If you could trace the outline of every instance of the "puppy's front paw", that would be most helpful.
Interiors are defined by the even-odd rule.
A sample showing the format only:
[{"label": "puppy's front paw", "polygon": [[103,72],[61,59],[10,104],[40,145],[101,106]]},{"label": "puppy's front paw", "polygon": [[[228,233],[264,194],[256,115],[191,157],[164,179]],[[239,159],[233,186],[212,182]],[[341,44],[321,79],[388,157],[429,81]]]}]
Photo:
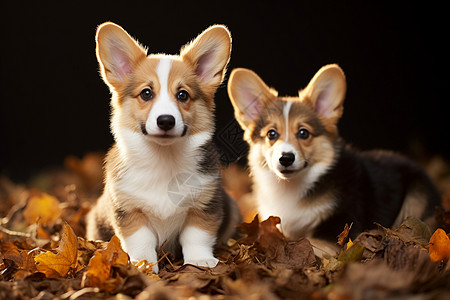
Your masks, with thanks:
[{"label": "puppy's front paw", "polygon": [[181,243],[184,260],[184,264],[191,264],[196,266],[213,268],[218,264],[219,260],[214,257],[213,252],[213,246],[217,237],[206,231],[193,226],[187,226],[183,231],[180,236],[180,243]]},{"label": "puppy's front paw", "polygon": [[219,260],[214,257],[206,257],[202,258],[188,258],[184,260],[184,264],[191,264],[196,266],[213,268],[218,265]]}]

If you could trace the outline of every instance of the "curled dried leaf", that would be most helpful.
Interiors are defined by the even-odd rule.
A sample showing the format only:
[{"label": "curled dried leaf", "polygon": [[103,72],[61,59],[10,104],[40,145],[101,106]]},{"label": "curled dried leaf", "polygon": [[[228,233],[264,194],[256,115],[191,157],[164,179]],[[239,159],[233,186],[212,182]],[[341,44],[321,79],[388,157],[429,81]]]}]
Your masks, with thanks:
[{"label": "curled dried leaf", "polygon": [[352,222],[349,227],[348,223],[347,225],[346,223],[344,229],[338,236],[338,242],[337,242],[339,246],[343,246],[345,241],[349,234],[351,228],[353,224]]},{"label": "curled dried leaf", "polygon": [[100,249],[95,252],[93,256],[90,260],[88,265],[88,269],[84,275],[84,286],[100,287],[102,289],[110,291],[114,289],[115,285],[110,283],[114,282],[114,280],[111,282],[110,278],[111,268],[114,265],[127,265],[129,258],[127,253],[121,247],[119,238],[117,236],[113,236],[105,249]]}]

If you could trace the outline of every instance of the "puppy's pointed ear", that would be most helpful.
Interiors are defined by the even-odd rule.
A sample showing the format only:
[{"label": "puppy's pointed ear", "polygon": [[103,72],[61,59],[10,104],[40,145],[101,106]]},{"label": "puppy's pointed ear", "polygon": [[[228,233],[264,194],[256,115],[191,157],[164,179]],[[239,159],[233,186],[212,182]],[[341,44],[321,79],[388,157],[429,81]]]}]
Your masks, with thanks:
[{"label": "puppy's pointed ear", "polygon": [[323,67],[317,72],[305,89],[299,92],[300,98],[306,104],[313,108],[318,114],[328,119],[333,123],[337,123],[343,112],[343,105],[346,89],[346,82],[344,73],[340,67],[334,63]]},{"label": "puppy's pointed ear", "polygon": [[100,25],[97,30],[96,37],[96,53],[99,64],[102,77],[107,84],[112,88],[117,90],[125,83],[126,83],[137,64],[146,57],[146,50],[139,45],[126,31],[119,26],[111,22],[107,22]]},{"label": "puppy's pointed ear", "polygon": [[244,130],[250,127],[252,123],[258,118],[261,113],[269,104],[275,100],[278,94],[276,90],[269,88],[256,73],[248,69],[239,68],[233,70],[228,81],[228,94],[235,111],[236,118]]},{"label": "puppy's pointed ear", "polygon": [[226,68],[230,58],[231,48],[231,37],[227,28],[222,25],[215,25],[210,27],[203,32],[191,42],[182,47],[180,54],[183,60],[188,62],[195,68],[195,73],[199,78],[201,83],[206,85],[205,89],[208,89],[214,93],[223,80],[226,72]]}]

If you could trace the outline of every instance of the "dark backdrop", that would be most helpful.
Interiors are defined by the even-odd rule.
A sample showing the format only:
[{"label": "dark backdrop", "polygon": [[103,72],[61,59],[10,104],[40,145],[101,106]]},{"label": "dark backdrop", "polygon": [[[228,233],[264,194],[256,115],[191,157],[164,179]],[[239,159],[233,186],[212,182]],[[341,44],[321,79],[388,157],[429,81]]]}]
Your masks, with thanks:
[{"label": "dark backdrop", "polygon": [[[109,130],[109,91],[100,78],[94,51],[95,47],[94,36],[97,25],[105,21],[114,21],[122,26],[153,52],[177,53],[180,47],[210,25],[217,23],[227,24],[232,34],[233,46],[230,68],[245,67],[253,69],[282,95],[296,95],[298,89],[303,88],[321,66],[330,63],[338,63],[347,74],[348,90],[343,118],[340,122],[340,132],[345,139],[361,149],[384,148],[411,154],[411,144],[421,144],[430,156],[438,154],[448,157],[449,151],[449,135],[447,129],[447,90],[448,73],[442,73],[446,65],[448,49],[448,30],[444,16],[445,7],[428,2],[392,1],[385,3],[378,1],[369,4],[365,1],[304,1],[273,3],[242,1],[199,2],[149,1],[137,3],[126,1],[116,4],[105,1],[78,2],[16,1],[2,1],[1,10],[0,151],[0,172],[22,181],[35,172],[51,165],[59,165],[68,154],[80,156],[91,151],[106,151],[113,142]],[[228,161],[246,155],[233,122],[233,113],[224,86],[219,89],[216,97],[218,142]]]}]

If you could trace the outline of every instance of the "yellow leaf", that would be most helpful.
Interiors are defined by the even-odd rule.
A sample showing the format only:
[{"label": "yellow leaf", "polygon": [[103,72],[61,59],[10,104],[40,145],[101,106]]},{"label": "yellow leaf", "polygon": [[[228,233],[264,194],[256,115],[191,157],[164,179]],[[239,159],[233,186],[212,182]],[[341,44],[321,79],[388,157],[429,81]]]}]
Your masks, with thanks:
[{"label": "yellow leaf", "polygon": [[50,225],[54,224],[59,217],[61,213],[59,206],[59,202],[56,198],[45,193],[39,193],[34,195],[30,198],[26,207],[23,213],[25,219],[28,224],[34,224],[39,218],[39,223],[45,225]]},{"label": "yellow leaf", "polygon": [[160,277],[152,272],[152,268],[154,265],[153,263],[149,263],[147,260],[143,259],[144,260],[141,260],[137,263],[135,265],[138,269],[139,270],[147,275],[152,277],[154,279],[160,279]]},{"label": "yellow leaf", "polygon": [[354,245],[354,244],[350,238],[349,237],[349,242],[347,243],[346,248],[347,250]]},{"label": "yellow leaf", "polygon": [[85,275],[84,286],[93,286],[100,287],[106,290],[111,290],[115,287],[109,280],[110,278],[111,266],[119,264],[120,265],[127,265],[129,257],[127,253],[121,247],[119,238],[117,236],[113,236],[108,244],[106,249],[101,249],[96,251],[93,256],[90,260],[88,265],[88,269]]},{"label": "yellow leaf", "polygon": [[450,258],[450,238],[442,228],[438,228],[434,233],[430,239],[429,245],[427,247],[429,251],[429,256],[432,261],[448,261]]},{"label": "yellow leaf", "polygon": [[36,267],[38,271],[43,273],[49,278],[53,278],[62,277],[66,276],[70,269],[76,269],[77,260],[78,242],[76,237],[72,229],[69,225],[65,224],[63,230],[61,240],[59,246],[55,250],[56,254],[50,251],[37,255],[34,260],[37,264]]}]

